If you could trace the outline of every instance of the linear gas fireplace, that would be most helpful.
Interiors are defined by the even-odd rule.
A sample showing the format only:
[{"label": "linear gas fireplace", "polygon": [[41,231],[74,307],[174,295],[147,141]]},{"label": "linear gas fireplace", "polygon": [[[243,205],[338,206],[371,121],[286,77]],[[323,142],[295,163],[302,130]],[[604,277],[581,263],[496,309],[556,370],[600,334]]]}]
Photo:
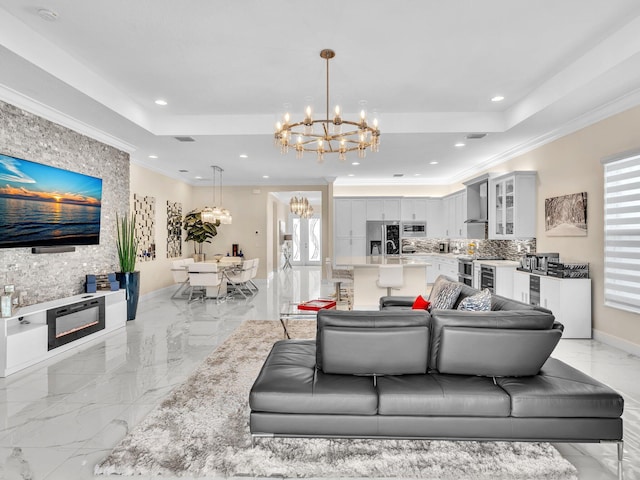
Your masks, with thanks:
[{"label": "linear gas fireplace", "polygon": [[48,338],[48,351],[76,340],[105,328],[105,301],[104,297],[98,297],[96,298],[88,298],[87,300],[63,306],[53,309],[47,310]]}]

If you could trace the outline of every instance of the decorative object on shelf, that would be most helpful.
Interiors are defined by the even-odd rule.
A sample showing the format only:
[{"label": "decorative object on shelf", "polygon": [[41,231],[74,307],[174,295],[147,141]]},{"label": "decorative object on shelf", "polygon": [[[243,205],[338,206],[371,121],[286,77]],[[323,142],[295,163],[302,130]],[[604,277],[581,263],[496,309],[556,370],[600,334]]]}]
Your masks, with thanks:
[{"label": "decorative object on shelf", "polygon": [[[325,153],[338,153],[340,161],[346,161],[346,152],[357,151],[359,159],[365,157],[367,147],[373,152],[378,152],[380,133],[377,118],[374,118],[372,126],[367,123],[366,112],[362,108],[359,121],[352,121],[344,119],[339,106],[335,107],[333,119],[329,115],[329,60],[335,56],[335,52],[330,49],[325,49],[320,52],[320,57],[326,60],[326,118],[322,119],[313,118],[311,107],[307,105],[304,120],[290,124],[290,114],[286,111],[282,122],[276,123],[275,143],[280,146],[282,154],[287,153],[290,145],[296,150],[296,158],[301,159],[305,151],[317,153],[318,162],[323,162]],[[319,124],[319,128],[314,131],[314,124]],[[296,137],[292,146],[292,137]]]},{"label": "decorative object on shelf", "polygon": [[94,293],[98,291],[115,291],[119,290],[120,286],[115,273],[109,273],[107,274],[96,274],[98,275],[90,274],[86,274],[85,293]]},{"label": "decorative object on shelf", "polygon": [[167,201],[167,258],[178,258],[182,257],[182,203]]},{"label": "decorative object on shelf", "polygon": [[[213,207],[206,207],[201,210],[201,216],[202,222],[207,223],[228,224],[232,224],[232,216],[229,210],[222,207],[222,175],[223,169],[218,166],[212,166],[213,172],[213,188],[212,186]],[[217,178],[219,178],[219,188],[218,186]],[[216,195],[216,191],[218,191],[218,198]]]},{"label": "decorative object on shelf", "polygon": [[545,199],[545,229],[547,236],[587,236],[587,192],[565,195]]},{"label": "decorative object on shelf", "polygon": [[140,280],[140,272],[135,270],[138,247],[138,240],[136,234],[136,214],[132,213],[130,217],[126,216],[120,219],[116,213],[117,238],[116,242],[120,268],[120,272],[116,272],[116,277],[119,282],[120,288],[125,290],[127,305],[127,320],[135,320],[139,296]]},{"label": "decorative object on shelf", "polygon": [[14,311],[13,292],[8,292],[6,291],[0,295],[0,313],[1,317],[6,318],[13,316]]},{"label": "decorative object on shelf", "polygon": [[134,210],[136,217],[136,222],[135,229],[137,241],[139,247],[138,256],[141,261],[150,261],[155,260],[156,255],[155,232],[155,197],[134,194]]},{"label": "decorative object on shelf", "polygon": [[307,198],[301,196],[299,197],[293,196],[290,201],[290,212],[303,218],[309,218],[313,215],[314,211]]},{"label": "decorative object on shelf", "polygon": [[217,235],[217,228],[220,224],[220,219],[212,223],[208,222],[203,222],[200,210],[193,210],[185,216],[183,223],[183,227],[187,234],[185,241],[194,241],[194,259],[198,262],[206,260],[203,250],[204,243],[211,243],[211,239]]}]

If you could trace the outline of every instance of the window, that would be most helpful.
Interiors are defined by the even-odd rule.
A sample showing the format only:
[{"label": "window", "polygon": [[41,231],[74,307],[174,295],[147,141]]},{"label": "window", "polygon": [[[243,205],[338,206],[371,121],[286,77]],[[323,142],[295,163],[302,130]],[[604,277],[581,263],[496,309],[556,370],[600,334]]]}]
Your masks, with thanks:
[{"label": "window", "polygon": [[604,229],[605,237],[604,293],[605,305],[630,311],[640,313],[640,154],[636,153],[602,161],[604,165]]}]

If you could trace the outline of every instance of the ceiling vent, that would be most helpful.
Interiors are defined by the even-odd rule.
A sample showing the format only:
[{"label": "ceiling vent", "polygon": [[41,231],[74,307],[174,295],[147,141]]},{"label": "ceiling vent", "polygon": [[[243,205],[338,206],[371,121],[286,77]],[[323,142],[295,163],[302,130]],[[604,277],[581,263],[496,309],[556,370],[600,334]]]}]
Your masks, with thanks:
[{"label": "ceiling vent", "polygon": [[402,177],[405,175],[401,173],[397,173],[392,175],[394,176],[392,177]]},{"label": "ceiling vent", "polygon": [[467,134],[466,137],[468,139],[481,139],[483,138],[488,134],[484,133],[469,133],[471,134]]},{"label": "ceiling vent", "polygon": [[193,137],[187,136],[176,136],[175,139],[181,142],[195,142],[195,140]]}]

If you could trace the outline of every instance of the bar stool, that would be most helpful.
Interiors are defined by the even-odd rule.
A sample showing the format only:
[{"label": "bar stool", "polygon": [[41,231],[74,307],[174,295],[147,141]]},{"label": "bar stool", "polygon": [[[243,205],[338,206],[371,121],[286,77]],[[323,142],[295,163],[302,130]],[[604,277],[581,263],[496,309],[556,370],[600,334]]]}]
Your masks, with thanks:
[{"label": "bar stool", "polygon": [[403,265],[378,265],[378,278],[376,282],[378,287],[385,288],[387,289],[387,296],[391,296],[391,290],[400,288],[404,286],[403,272],[404,268]]}]

